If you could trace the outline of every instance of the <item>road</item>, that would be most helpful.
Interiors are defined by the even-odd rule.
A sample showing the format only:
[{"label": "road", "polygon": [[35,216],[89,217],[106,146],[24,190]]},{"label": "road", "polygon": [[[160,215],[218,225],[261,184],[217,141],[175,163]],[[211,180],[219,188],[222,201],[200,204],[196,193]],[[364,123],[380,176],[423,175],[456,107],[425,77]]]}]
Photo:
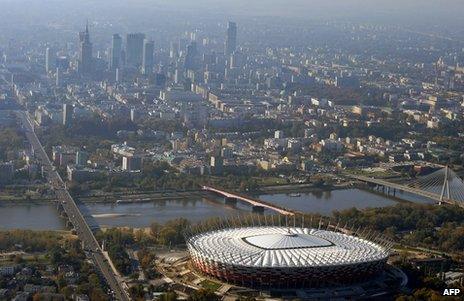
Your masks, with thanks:
[{"label": "road", "polygon": [[36,158],[41,162],[48,180],[70,221],[74,227],[78,236],[84,245],[84,249],[103,275],[106,280],[108,285],[113,292],[114,296],[117,300],[128,301],[130,300],[124,287],[124,282],[115,275],[99,244],[80,211],[74,200],[69,193],[64,182],[54,167],[34,131],[32,124],[26,113],[18,110],[17,114],[22,123],[28,140],[34,150]]}]

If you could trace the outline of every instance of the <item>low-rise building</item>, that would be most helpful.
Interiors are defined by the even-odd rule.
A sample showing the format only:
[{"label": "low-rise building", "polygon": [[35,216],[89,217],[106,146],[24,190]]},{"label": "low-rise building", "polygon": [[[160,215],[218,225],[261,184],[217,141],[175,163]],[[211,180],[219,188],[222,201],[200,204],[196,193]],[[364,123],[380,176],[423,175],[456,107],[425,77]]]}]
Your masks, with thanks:
[{"label": "low-rise building", "polygon": [[14,275],[17,269],[17,266],[1,266],[0,269],[0,275],[3,276],[9,276]]},{"label": "low-rise building", "polygon": [[14,166],[12,162],[7,162],[5,163],[0,163],[0,184],[6,184],[12,181],[12,180],[14,176]]}]

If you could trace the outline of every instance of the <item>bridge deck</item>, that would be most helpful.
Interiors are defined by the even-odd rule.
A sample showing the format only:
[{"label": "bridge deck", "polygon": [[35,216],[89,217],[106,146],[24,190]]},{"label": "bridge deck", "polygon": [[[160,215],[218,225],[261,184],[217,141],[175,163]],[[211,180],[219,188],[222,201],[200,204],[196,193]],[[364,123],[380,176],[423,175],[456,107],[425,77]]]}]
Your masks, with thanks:
[{"label": "bridge deck", "polygon": [[417,195],[431,199],[437,202],[442,202],[450,204],[457,205],[462,207],[463,205],[461,203],[445,197],[443,198],[439,195],[435,193],[426,191],[409,186],[404,185],[390,182],[380,179],[373,178],[359,175],[347,174],[347,176],[360,181],[379,185],[396,189]]},{"label": "bridge deck", "polygon": [[225,197],[232,197],[247,203],[253,206],[259,206],[270,209],[284,215],[293,215],[295,214],[291,210],[287,209],[271,204],[268,203],[262,200],[253,199],[245,196],[242,196],[236,193],[233,193],[207,186],[203,186],[202,189],[206,191],[210,191],[224,196]]},{"label": "bridge deck", "polygon": [[113,290],[115,297],[119,300],[125,301],[130,299],[126,291],[125,284],[112,270],[108,259],[104,257],[102,250],[87,222],[81,212],[75,201],[69,193],[64,182],[52,164],[42,145],[34,131],[34,127],[26,112],[16,112],[24,127],[26,136],[34,151],[35,156],[42,164],[51,187],[54,191],[57,198],[60,202],[69,220],[74,227],[79,238],[83,243],[90,257],[106,280],[109,287]]}]

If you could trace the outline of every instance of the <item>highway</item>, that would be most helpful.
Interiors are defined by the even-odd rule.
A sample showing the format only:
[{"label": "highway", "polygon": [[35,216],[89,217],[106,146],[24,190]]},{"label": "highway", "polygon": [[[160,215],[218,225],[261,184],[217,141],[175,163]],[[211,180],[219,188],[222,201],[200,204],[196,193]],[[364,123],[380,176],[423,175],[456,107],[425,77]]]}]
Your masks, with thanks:
[{"label": "highway", "polygon": [[74,200],[69,193],[64,182],[51,162],[43,147],[34,131],[32,124],[26,112],[21,111],[17,111],[17,117],[21,120],[26,136],[34,151],[36,158],[41,162],[50,185],[55,192],[57,198],[61,203],[64,210],[75,229],[78,236],[84,245],[84,249],[106,280],[108,285],[113,292],[115,299],[125,301],[130,299],[125,288],[125,283],[115,275],[99,244],[80,211]]}]

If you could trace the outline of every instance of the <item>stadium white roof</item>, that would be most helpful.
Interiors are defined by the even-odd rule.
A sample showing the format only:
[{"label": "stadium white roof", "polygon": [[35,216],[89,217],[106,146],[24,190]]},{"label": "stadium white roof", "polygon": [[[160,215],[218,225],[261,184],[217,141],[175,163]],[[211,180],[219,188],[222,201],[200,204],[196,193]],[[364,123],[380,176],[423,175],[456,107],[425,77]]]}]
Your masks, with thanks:
[{"label": "stadium white roof", "polygon": [[250,244],[262,249],[272,250],[287,249],[318,247],[330,246],[332,243],[326,240],[316,236],[303,233],[275,233],[252,236],[244,238],[243,239]]},{"label": "stadium white roof", "polygon": [[377,244],[363,239],[338,232],[305,228],[269,226],[265,227],[253,227],[226,229],[208,232],[191,237],[188,241],[189,248],[193,256],[198,256],[207,259],[228,264],[258,267],[295,267],[318,266],[330,266],[362,263],[383,260],[388,257],[388,251],[383,247]]}]

